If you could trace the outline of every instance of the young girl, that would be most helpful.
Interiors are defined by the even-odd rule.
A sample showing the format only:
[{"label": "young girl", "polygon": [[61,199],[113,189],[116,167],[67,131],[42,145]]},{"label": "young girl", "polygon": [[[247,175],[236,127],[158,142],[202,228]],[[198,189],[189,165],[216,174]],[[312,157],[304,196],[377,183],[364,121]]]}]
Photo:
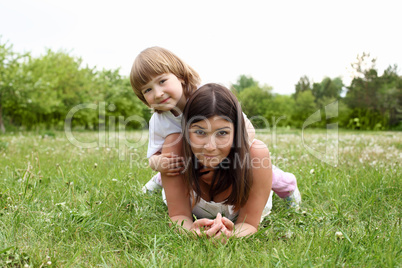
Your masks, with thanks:
[{"label": "young girl", "polygon": [[[141,52],[136,58],[132,67],[130,77],[130,81],[136,95],[149,107],[154,108],[155,112],[152,117],[149,124],[149,140],[147,156],[149,159],[150,167],[155,170],[160,172],[151,179],[145,186],[146,189],[151,191],[161,186],[163,181],[169,180],[173,181],[182,180],[180,173],[183,169],[184,165],[182,157],[182,136],[181,119],[183,110],[188,98],[196,90],[200,83],[200,77],[192,68],[171,52],[165,49],[158,47],[151,47]],[[273,182],[272,189],[282,198],[288,201],[291,206],[297,207],[300,202],[300,195],[297,188],[296,179],[293,174],[284,172],[273,166]],[[249,121],[244,114],[250,143],[254,137],[254,129]],[[211,103],[202,103],[207,107]]]}]

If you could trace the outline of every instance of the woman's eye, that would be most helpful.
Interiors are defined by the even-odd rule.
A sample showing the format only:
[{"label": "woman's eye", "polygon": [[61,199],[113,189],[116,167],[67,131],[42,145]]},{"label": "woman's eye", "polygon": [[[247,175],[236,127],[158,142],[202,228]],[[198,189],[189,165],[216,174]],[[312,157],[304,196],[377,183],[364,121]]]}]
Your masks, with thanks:
[{"label": "woman's eye", "polygon": [[228,134],[228,132],[226,131],[220,131],[216,134],[219,136],[224,136]]},{"label": "woman's eye", "polygon": [[195,130],[194,133],[198,135],[203,135],[206,133],[204,131],[200,130]]}]

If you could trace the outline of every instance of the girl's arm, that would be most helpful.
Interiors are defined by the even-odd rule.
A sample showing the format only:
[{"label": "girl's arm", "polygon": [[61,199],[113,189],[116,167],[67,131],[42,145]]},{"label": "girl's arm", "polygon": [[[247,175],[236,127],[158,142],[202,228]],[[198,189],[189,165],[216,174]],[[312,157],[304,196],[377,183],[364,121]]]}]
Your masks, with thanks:
[{"label": "girl's arm", "polygon": [[[182,168],[181,145],[180,143],[179,153],[174,155],[170,154],[165,154],[158,151],[149,157],[149,165],[153,170],[158,171],[163,174],[163,173],[169,176],[178,176]],[[155,148],[159,148],[159,143],[164,142],[163,147],[170,147],[172,151],[175,151],[174,145],[178,143],[178,136],[174,137],[168,142],[166,143],[165,132],[161,126],[162,125],[166,124],[162,118],[156,113],[154,113],[151,118],[149,122],[149,136],[148,153],[151,149],[152,153],[155,149]],[[181,134],[181,128],[171,124],[174,128],[170,131],[177,131],[177,135]]]},{"label": "girl's arm", "polygon": [[252,145],[250,149],[250,154],[253,182],[247,203],[241,208],[240,207],[239,215],[236,221],[234,231],[235,231],[234,236],[240,237],[250,235],[257,232],[263,210],[268,200],[272,185],[272,169],[269,151],[266,145],[257,139]]},{"label": "girl's arm", "polygon": [[179,156],[166,153],[162,154],[159,152],[157,152],[149,158],[149,166],[155,171],[166,174],[168,176],[175,176],[179,175],[182,170],[184,169],[183,158]]}]

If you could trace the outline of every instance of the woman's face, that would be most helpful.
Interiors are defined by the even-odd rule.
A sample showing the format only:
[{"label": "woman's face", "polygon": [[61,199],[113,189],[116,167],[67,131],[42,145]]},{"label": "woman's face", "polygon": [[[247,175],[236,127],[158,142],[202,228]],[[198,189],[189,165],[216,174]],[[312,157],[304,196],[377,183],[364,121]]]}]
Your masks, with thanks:
[{"label": "woman's face", "polygon": [[214,116],[191,124],[189,130],[189,134],[191,150],[203,166],[208,167],[215,167],[225,159],[229,154],[232,146],[234,134],[234,124],[219,116]]}]

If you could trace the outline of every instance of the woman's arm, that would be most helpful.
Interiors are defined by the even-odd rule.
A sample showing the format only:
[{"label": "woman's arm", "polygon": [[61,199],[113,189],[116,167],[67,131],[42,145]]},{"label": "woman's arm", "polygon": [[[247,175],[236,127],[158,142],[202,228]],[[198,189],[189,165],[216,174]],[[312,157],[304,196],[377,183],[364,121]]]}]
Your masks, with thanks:
[{"label": "woman's arm", "polygon": [[[161,173],[162,184],[165,191],[167,205],[170,219],[179,226],[181,226],[189,231],[193,223],[191,209],[189,194],[183,175],[180,174],[175,176],[168,176],[165,174]],[[179,133],[175,133],[170,135],[166,137],[164,144],[162,148],[162,154],[172,154],[182,156],[182,141]]]},{"label": "woman's arm", "polygon": [[240,237],[250,235],[257,232],[263,210],[269,197],[272,185],[272,168],[269,151],[267,147],[263,142],[256,140],[252,145],[250,149],[250,154],[253,182],[247,203],[241,208],[240,207],[239,215],[236,221],[234,231],[235,236]]},{"label": "woman's arm", "polygon": [[[235,224],[230,220],[228,218],[222,217],[222,227],[220,230],[220,235],[218,232],[217,236],[219,239],[223,235],[227,238],[232,236],[241,237],[253,234],[253,233],[257,232],[257,228],[247,223],[239,223]],[[226,241],[225,239],[221,241]]]}]

